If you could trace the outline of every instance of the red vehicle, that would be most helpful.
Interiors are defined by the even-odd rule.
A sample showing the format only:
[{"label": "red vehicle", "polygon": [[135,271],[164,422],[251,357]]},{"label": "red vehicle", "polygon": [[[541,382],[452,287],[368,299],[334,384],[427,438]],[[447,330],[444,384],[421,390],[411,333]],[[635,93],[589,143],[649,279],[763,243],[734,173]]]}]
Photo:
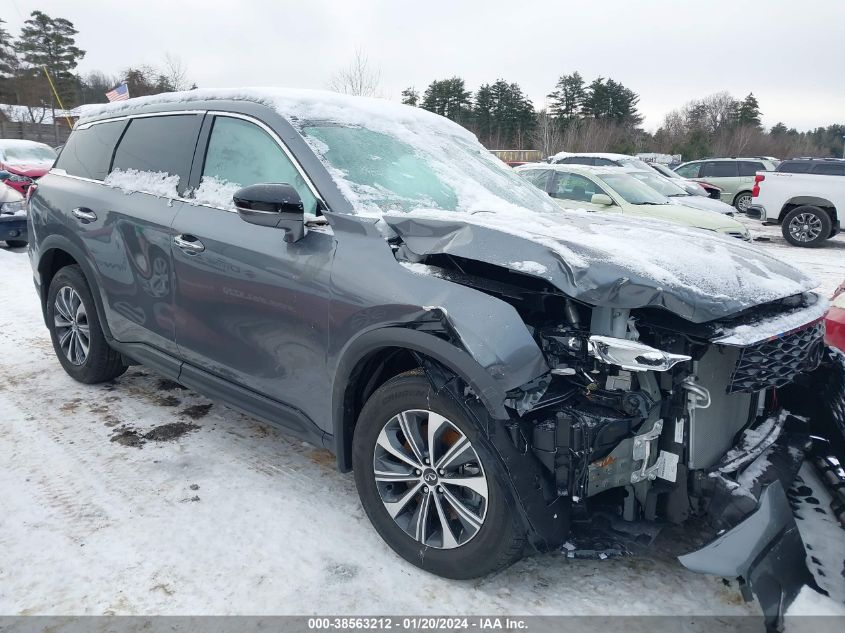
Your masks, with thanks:
[{"label": "red vehicle", "polygon": [[828,344],[845,352],[845,281],[837,289],[833,296],[830,308],[825,318],[826,334],[826,340]]},{"label": "red vehicle", "polygon": [[52,166],[58,154],[51,147],[45,144],[32,141],[12,139],[0,139],[0,181],[11,187],[24,195],[31,184],[46,173]]}]

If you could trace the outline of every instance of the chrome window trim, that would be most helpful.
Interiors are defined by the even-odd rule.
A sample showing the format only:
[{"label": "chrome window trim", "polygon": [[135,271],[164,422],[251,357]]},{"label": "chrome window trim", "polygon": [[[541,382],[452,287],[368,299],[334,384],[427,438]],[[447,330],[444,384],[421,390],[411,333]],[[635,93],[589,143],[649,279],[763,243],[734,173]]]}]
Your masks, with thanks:
[{"label": "chrome window trim", "polygon": [[[329,206],[299,162],[275,131],[262,121],[250,115],[233,112],[202,109],[204,110],[184,110],[120,115],[88,122],[74,127],[74,131],[87,129],[95,125],[138,118],[160,117],[178,115],[205,115],[224,116],[244,120],[256,125],[267,133],[277,144],[302,178],[313,195],[321,204],[325,210],[330,212]],[[234,213],[238,212],[234,209],[224,208],[198,202],[193,198],[159,196],[147,192],[140,191],[136,193],[145,193],[159,197],[188,203],[194,205]],[[49,173],[86,182],[101,184],[106,184],[104,180],[99,180],[68,174],[62,168],[52,168]]]}]

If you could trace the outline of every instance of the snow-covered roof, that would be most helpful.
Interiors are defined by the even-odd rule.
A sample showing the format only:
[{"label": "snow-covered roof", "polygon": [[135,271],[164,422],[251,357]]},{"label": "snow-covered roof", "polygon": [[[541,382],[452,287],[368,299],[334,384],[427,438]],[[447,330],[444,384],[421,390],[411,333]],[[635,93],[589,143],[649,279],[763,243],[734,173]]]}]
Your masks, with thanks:
[{"label": "snow-covered roof", "polygon": [[451,134],[476,139],[473,134],[458,124],[424,109],[383,99],[345,95],[329,91],[301,89],[255,87],[232,89],[201,89],[179,92],[165,93],[107,104],[89,104],[78,107],[81,122],[105,116],[125,114],[144,106],[212,100],[224,100],[247,101],[268,105],[286,117],[304,120],[327,120],[354,125],[375,123],[377,127],[383,127],[388,123],[394,132],[396,126],[412,122],[447,131]]},{"label": "snow-covered roof", "polygon": [[596,166],[576,164],[558,163],[530,163],[514,168],[517,172],[535,169],[544,169],[558,171],[593,174],[597,175],[618,173],[625,172],[636,172],[644,170],[635,167],[610,165],[602,166]]},{"label": "snow-covered roof", "polygon": [[562,159],[571,156],[579,156],[595,158],[602,158],[610,160],[616,160],[633,159],[634,157],[629,155],[613,153],[593,152],[567,152],[563,151],[552,156],[552,160]]}]

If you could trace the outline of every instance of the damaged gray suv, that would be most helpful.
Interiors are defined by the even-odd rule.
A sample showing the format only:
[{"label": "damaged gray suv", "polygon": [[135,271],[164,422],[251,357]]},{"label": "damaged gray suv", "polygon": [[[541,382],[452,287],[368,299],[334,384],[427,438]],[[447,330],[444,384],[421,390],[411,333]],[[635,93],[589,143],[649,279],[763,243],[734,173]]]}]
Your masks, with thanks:
[{"label": "damaged gray suv", "polygon": [[785,494],[808,446],[806,422],[784,411],[782,390],[823,362],[823,301],[811,291],[815,284],[800,272],[735,239],[673,225],[559,210],[548,197],[504,166],[460,126],[421,109],[321,92],[260,90],[214,92],[195,90],[99,106],[84,112],[52,170],[40,180],[30,200],[30,252],[35,281],[57,358],[69,375],[86,384],[112,380],[138,362],[196,391],[271,422],[335,453],[340,471],[352,470],[367,517],[389,546],[414,565],[448,578],[469,578],[497,571],[529,551],[560,548],[574,524],[606,510],[626,521],[695,522],[709,529],[713,541],[681,558],[691,569],[744,578],[768,609],[794,589],[775,568],[804,556]]}]

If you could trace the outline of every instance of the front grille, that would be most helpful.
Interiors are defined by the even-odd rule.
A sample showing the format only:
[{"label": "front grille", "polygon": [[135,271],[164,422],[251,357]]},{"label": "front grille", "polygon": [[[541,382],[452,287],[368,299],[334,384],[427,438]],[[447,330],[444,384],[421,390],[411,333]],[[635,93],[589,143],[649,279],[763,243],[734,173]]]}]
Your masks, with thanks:
[{"label": "front grille", "polygon": [[750,393],[773,387],[781,387],[791,382],[799,374],[815,369],[821,361],[823,346],[824,326],[821,321],[811,326],[774,339],[743,348],[731,376],[727,389],[728,393],[743,392]]}]

